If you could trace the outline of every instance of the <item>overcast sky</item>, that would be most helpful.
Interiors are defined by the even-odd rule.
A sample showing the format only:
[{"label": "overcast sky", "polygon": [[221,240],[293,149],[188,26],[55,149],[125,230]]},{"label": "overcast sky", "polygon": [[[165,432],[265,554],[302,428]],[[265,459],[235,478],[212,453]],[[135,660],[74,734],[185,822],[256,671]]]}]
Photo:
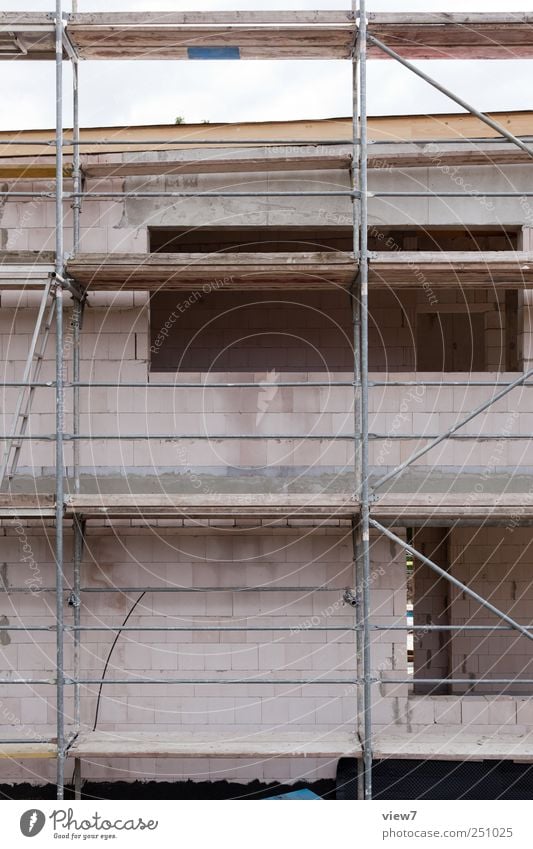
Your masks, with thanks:
[{"label": "overcast sky", "polygon": [[[80,71],[81,126],[100,126],[172,123],[178,114],[187,121],[242,121],[315,118],[349,115],[351,111],[351,75],[349,62],[266,62],[110,62],[81,62]],[[533,109],[532,61],[444,62],[421,63],[428,72],[483,110]],[[54,125],[53,63],[30,63],[0,61],[0,129],[46,128]],[[373,115],[457,111],[454,104],[400,66],[387,62],[372,62],[369,71],[369,112]],[[78,11],[125,11],[257,9],[334,9],[351,8],[348,0],[293,0],[286,4],[277,0],[90,0],[78,0]],[[465,11],[463,0],[372,0],[368,4],[370,11]],[[503,0],[470,0],[465,7],[469,11],[533,11],[533,0],[517,0],[509,10]],[[7,11],[49,11],[53,0],[0,0],[0,9]],[[64,0],[65,11],[71,11],[70,0]],[[64,79],[69,86],[70,74],[67,67]],[[67,106],[65,117],[70,124],[70,110]]]}]

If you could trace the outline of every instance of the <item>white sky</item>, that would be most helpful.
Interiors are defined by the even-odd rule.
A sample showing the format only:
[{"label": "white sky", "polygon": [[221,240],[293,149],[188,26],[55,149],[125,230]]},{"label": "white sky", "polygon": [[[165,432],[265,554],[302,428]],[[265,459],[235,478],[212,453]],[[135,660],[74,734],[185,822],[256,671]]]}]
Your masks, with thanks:
[{"label": "white sky", "polygon": [[[80,63],[80,105],[82,126],[133,125],[155,123],[173,123],[177,114],[189,121],[232,121],[319,118],[351,114],[351,74],[349,62],[296,62],[256,61],[244,62],[93,62]],[[420,63],[430,74],[484,111],[533,109],[532,61],[438,62]],[[31,63],[0,61],[0,129],[45,128],[54,125],[54,63]],[[369,63],[369,114],[431,113],[457,110],[453,103],[397,64],[390,62]],[[292,0],[288,5],[276,0],[134,0],[78,0],[78,11],[163,11],[245,9],[350,9],[349,0]],[[462,0],[369,0],[369,11],[465,11]],[[2,11],[50,11],[54,0],[0,0]],[[503,11],[507,4],[501,0],[469,0],[466,11]],[[533,0],[516,0],[508,11],[533,11]],[[65,106],[65,122],[71,123],[69,103]],[[68,66],[65,75],[67,93],[71,82]],[[65,11],[71,11],[70,0],[64,0]]]}]

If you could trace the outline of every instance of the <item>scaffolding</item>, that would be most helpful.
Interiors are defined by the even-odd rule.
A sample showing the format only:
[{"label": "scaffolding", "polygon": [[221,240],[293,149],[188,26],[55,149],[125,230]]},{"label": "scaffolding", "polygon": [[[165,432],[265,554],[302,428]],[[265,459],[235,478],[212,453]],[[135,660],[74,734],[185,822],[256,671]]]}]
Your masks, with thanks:
[{"label": "scaffolding", "polygon": [[[33,756],[57,758],[57,798],[64,798],[66,757],[73,757],[76,794],[81,791],[81,763],[84,756],[121,756],[125,752],[90,738],[84,747],[78,742],[82,684],[159,683],[157,678],[82,677],[80,662],[81,635],[89,630],[122,631],[250,631],[253,626],[82,626],[80,614],[81,593],[99,591],[80,584],[86,522],[92,516],[158,518],[186,516],[199,519],[233,516],[271,518],[289,515],[302,519],[341,518],[350,522],[354,554],[354,626],[356,678],[271,678],[162,678],[162,684],[355,684],[357,692],[357,728],[333,738],[314,740],[292,734],[273,743],[256,737],[248,752],[219,735],[212,739],[184,735],[167,743],[165,755],[354,757],[360,761],[360,798],[372,799],[372,691],[377,682],[372,676],[371,637],[378,630],[410,630],[409,626],[383,626],[372,624],[370,529],[382,534],[484,606],[524,638],[533,639],[533,628],[521,624],[416,550],[390,529],[407,521],[439,521],[468,524],[490,516],[497,524],[513,509],[513,502],[473,505],[458,519],[453,499],[437,504],[414,498],[409,506],[377,491],[443,440],[477,437],[458,433],[467,423],[518,386],[532,386],[533,369],[506,384],[443,434],[403,434],[397,438],[430,440],[370,487],[369,443],[394,436],[369,433],[369,393],[374,387],[394,385],[431,385],[431,381],[370,381],[368,357],[368,286],[392,279],[394,285],[408,285],[410,256],[388,258],[371,254],[368,241],[368,204],[370,198],[464,197],[465,192],[370,191],[369,170],[377,165],[368,140],[367,59],[387,58],[400,63],[485,124],[500,138],[489,139],[501,161],[528,161],[533,155],[531,141],[517,136],[414,66],[410,59],[533,57],[532,15],[368,14],[365,0],[354,2],[351,12],[195,13],[64,14],[62,0],[56,0],[56,11],[45,17],[19,13],[0,16],[0,31],[14,35],[12,53],[20,59],[54,59],[56,71],[56,129],[54,142],[1,140],[2,150],[25,143],[41,150],[46,143],[55,155],[54,191],[1,191],[0,197],[54,199],[56,228],[53,267],[25,268],[19,262],[0,279],[20,288],[22,282],[44,292],[36,330],[22,380],[1,384],[21,390],[10,433],[5,435],[1,478],[12,479],[24,440],[48,440],[55,445],[55,496],[35,503],[21,496],[3,496],[1,514],[55,519],[55,585],[44,589],[55,596],[55,626],[14,626],[29,631],[56,631],[56,674],[54,679],[1,678],[0,684],[47,684],[56,688],[57,738],[33,746]],[[93,496],[81,494],[79,444],[87,439],[215,439],[217,434],[84,434],[80,428],[80,392],[83,387],[209,389],[210,383],[83,382],[80,377],[80,334],[88,283],[103,290],[149,288],[164,272],[158,256],[121,258],[80,253],[80,215],[84,199],[194,198],[203,197],[247,198],[251,197],[349,198],[353,207],[353,253],[340,257],[303,257],[290,270],[293,286],[309,287],[309,268],[328,274],[350,294],[353,324],[353,380],[335,384],[353,388],[354,418],[352,434],[271,434],[268,439],[342,439],[354,444],[354,490],[346,496],[265,497],[252,504],[249,499],[175,496]],[[315,167],[352,168],[349,190],[265,192],[247,191],[83,191],[77,69],[81,59],[142,58],[148,50],[150,59],[263,58],[345,59],[352,62],[353,98],[351,157],[342,151],[312,159]],[[463,279],[481,281],[478,255],[417,255],[436,285],[444,284],[450,260]],[[55,433],[34,435],[26,433],[33,389],[50,388],[55,394]],[[519,270],[524,287],[533,287],[533,274],[519,256],[492,256],[485,278],[506,280]],[[286,156],[286,149],[302,141],[227,140],[216,144],[274,147],[287,170],[311,168],[309,156]],[[56,367],[54,381],[38,381],[44,346],[36,353],[42,321],[47,335],[54,326]],[[69,293],[74,301],[72,381],[65,380],[64,297]],[[63,63],[72,63],[73,137],[65,139],[63,121]],[[275,254],[246,260],[256,264],[258,279],[274,281],[287,266],[277,265]],[[65,584],[64,527],[71,520],[74,533],[72,589]],[[64,202],[71,202],[73,213],[73,256],[66,259],[64,248]],[[65,687],[73,687],[75,732],[67,736],[65,724]],[[73,444],[73,490],[64,494],[65,443]],[[71,633],[74,647],[73,676],[65,674],[64,641]],[[14,756],[24,741],[11,739],[0,745],[5,756]],[[72,434],[65,427],[66,392],[72,392]],[[468,147],[451,153],[448,161],[474,161]],[[431,626],[433,630],[495,630],[487,626]],[[73,623],[65,622],[64,596],[69,589]],[[178,149],[186,142],[158,138],[152,143]],[[293,387],[320,386],[318,382],[291,381],[274,384]],[[523,197],[527,192],[488,192],[494,198]],[[134,753],[140,756],[155,753],[139,739]],[[398,163],[416,160],[419,150],[400,153]],[[260,626],[257,631],[289,631],[291,626]],[[265,439],[261,434],[224,436],[225,439]],[[346,139],[328,140],[328,148],[346,147]],[[91,139],[91,146],[119,144],[109,139]],[[193,278],[183,273],[179,285],[186,289]],[[72,191],[64,191],[64,175],[72,177]],[[523,521],[533,522],[533,510],[526,506]],[[415,678],[399,678],[387,683],[417,683]],[[229,171],[247,168],[245,160],[228,167]],[[209,139],[193,139],[193,146],[211,143]],[[216,588],[194,587],[194,591],[211,592]],[[333,632],[334,625],[312,627]],[[65,152],[69,152],[73,163],[65,165]],[[134,589],[153,593],[153,586]],[[241,382],[224,386],[255,386]],[[106,177],[104,165],[96,176]],[[193,51],[208,51],[199,58]],[[302,590],[284,586],[286,592]]]}]

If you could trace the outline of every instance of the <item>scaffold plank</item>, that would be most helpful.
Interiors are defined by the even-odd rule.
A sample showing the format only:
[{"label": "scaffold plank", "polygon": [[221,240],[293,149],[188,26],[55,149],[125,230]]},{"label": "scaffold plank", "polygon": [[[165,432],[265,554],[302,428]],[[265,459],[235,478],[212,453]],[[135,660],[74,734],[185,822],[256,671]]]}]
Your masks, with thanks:
[{"label": "scaffold plank", "polygon": [[[407,59],[514,59],[531,58],[533,54],[533,13],[527,12],[492,13],[377,13],[369,13],[368,32]],[[370,59],[387,59],[386,54],[370,42],[368,52]]]},{"label": "scaffold plank", "polygon": [[176,253],[134,254],[80,254],[67,262],[67,270],[70,276],[81,285],[103,290],[123,289],[172,290],[188,290],[193,286],[209,286],[216,282],[217,289],[274,289],[279,288],[328,289],[332,287],[347,287],[352,284],[357,267],[353,254],[332,251],[317,253],[256,253],[180,254]]},{"label": "scaffold plank", "polygon": [[350,11],[321,11],[265,12],[241,11],[237,12],[169,12],[78,14],[70,16],[67,31],[81,58],[86,59],[277,59],[351,59],[355,33],[355,23]]},{"label": "scaffold plank", "polygon": [[23,60],[49,60],[55,58],[55,24],[47,14],[35,12],[0,12],[0,58]]},{"label": "scaffold plank", "polygon": [[[463,493],[407,493],[391,493],[377,496],[371,506],[371,517],[390,525],[395,523],[401,526],[433,525],[437,524],[446,526],[464,523],[486,525],[493,523],[511,522],[521,524],[533,522],[533,500],[527,492],[498,494],[469,492]],[[487,396],[490,397],[491,388],[487,387]]]},{"label": "scaffold plank", "polygon": [[[329,289],[333,287],[350,288],[357,270],[357,262],[353,254],[331,251],[318,253],[221,253],[212,255],[176,253],[134,254],[79,254],[67,262],[67,272],[77,283],[95,290],[132,289],[189,291],[192,287],[216,282],[218,288],[229,290],[256,289]],[[372,288],[466,287],[471,288],[533,288],[533,252],[498,251],[484,252],[425,252],[385,251],[371,254],[368,282]]]},{"label": "scaffold plank", "polygon": [[[207,59],[213,58],[245,59],[351,59],[357,28],[350,11],[296,11],[270,11],[81,13],[70,15],[65,27],[72,45],[82,59]],[[369,32],[408,59],[499,59],[528,58],[533,56],[532,13],[378,13],[369,14]],[[0,17],[0,47],[5,54],[20,60],[50,59],[54,57],[54,24],[44,13],[6,13]],[[369,44],[369,59],[388,58],[377,47]]]},{"label": "scaffold plank", "polygon": [[502,760],[529,763],[533,763],[533,734],[528,734],[498,733],[476,734],[457,726],[450,725],[440,733],[425,730],[391,734],[383,732],[375,734],[373,751],[375,759],[393,758],[398,759],[420,759],[454,761],[465,761]]},{"label": "scaffold plank", "polygon": [[49,252],[34,252],[0,252],[0,289],[40,289],[44,286],[55,269],[53,255]]},{"label": "scaffold plank", "polygon": [[358,512],[358,505],[350,495],[272,495],[265,493],[236,495],[229,494],[207,495],[133,495],[123,494],[71,495],[66,498],[66,515],[78,515],[88,518],[120,518],[145,516],[155,518],[191,518],[195,519],[244,517],[257,518],[282,518],[295,517],[305,519],[349,518]]},{"label": "scaffold plank", "polygon": [[57,746],[52,743],[46,743],[36,742],[30,741],[22,743],[0,743],[0,760],[10,760],[15,761],[27,759],[55,759],[57,756]]},{"label": "scaffold plank", "polygon": [[[282,153],[243,158],[229,158],[220,151],[202,159],[185,159],[140,161],[128,161],[116,163],[88,163],[83,166],[83,173],[88,178],[103,178],[119,176],[162,176],[208,173],[252,173],[268,171],[303,171],[338,170],[350,168],[353,159],[349,154],[333,155],[323,155],[318,149],[316,154],[287,156]],[[3,171],[0,165],[0,177]]]},{"label": "scaffold plank", "polygon": [[507,251],[449,252],[442,251],[429,252],[385,251],[372,254],[369,265],[369,283],[373,288],[388,287],[400,287],[415,288],[431,286],[449,288],[456,286],[472,288],[529,288],[533,287],[533,252]]},{"label": "scaffold plank", "polygon": [[360,743],[354,733],[331,733],[316,731],[311,734],[302,732],[281,733],[274,728],[272,731],[250,732],[237,731],[225,733],[193,732],[93,732],[81,733],[68,751],[68,757],[75,758],[151,757],[211,757],[215,758],[296,757],[334,758],[345,756],[357,757],[361,751]]},{"label": "scaffold plank", "polygon": [[52,495],[39,495],[19,493],[4,493],[0,495],[0,519],[37,518],[55,518],[55,497]]}]

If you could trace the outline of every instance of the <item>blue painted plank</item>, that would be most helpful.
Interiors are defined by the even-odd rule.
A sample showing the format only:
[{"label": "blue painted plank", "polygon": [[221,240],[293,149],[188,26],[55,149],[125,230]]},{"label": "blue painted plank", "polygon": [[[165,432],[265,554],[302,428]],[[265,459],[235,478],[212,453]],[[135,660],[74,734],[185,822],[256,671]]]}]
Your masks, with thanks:
[{"label": "blue painted plank", "polygon": [[236,60],[240,59],[240,48],[238,47],[224,46],[218,47],[212,46],[214,47],[188,47],[188,58],[192,60]]}]

